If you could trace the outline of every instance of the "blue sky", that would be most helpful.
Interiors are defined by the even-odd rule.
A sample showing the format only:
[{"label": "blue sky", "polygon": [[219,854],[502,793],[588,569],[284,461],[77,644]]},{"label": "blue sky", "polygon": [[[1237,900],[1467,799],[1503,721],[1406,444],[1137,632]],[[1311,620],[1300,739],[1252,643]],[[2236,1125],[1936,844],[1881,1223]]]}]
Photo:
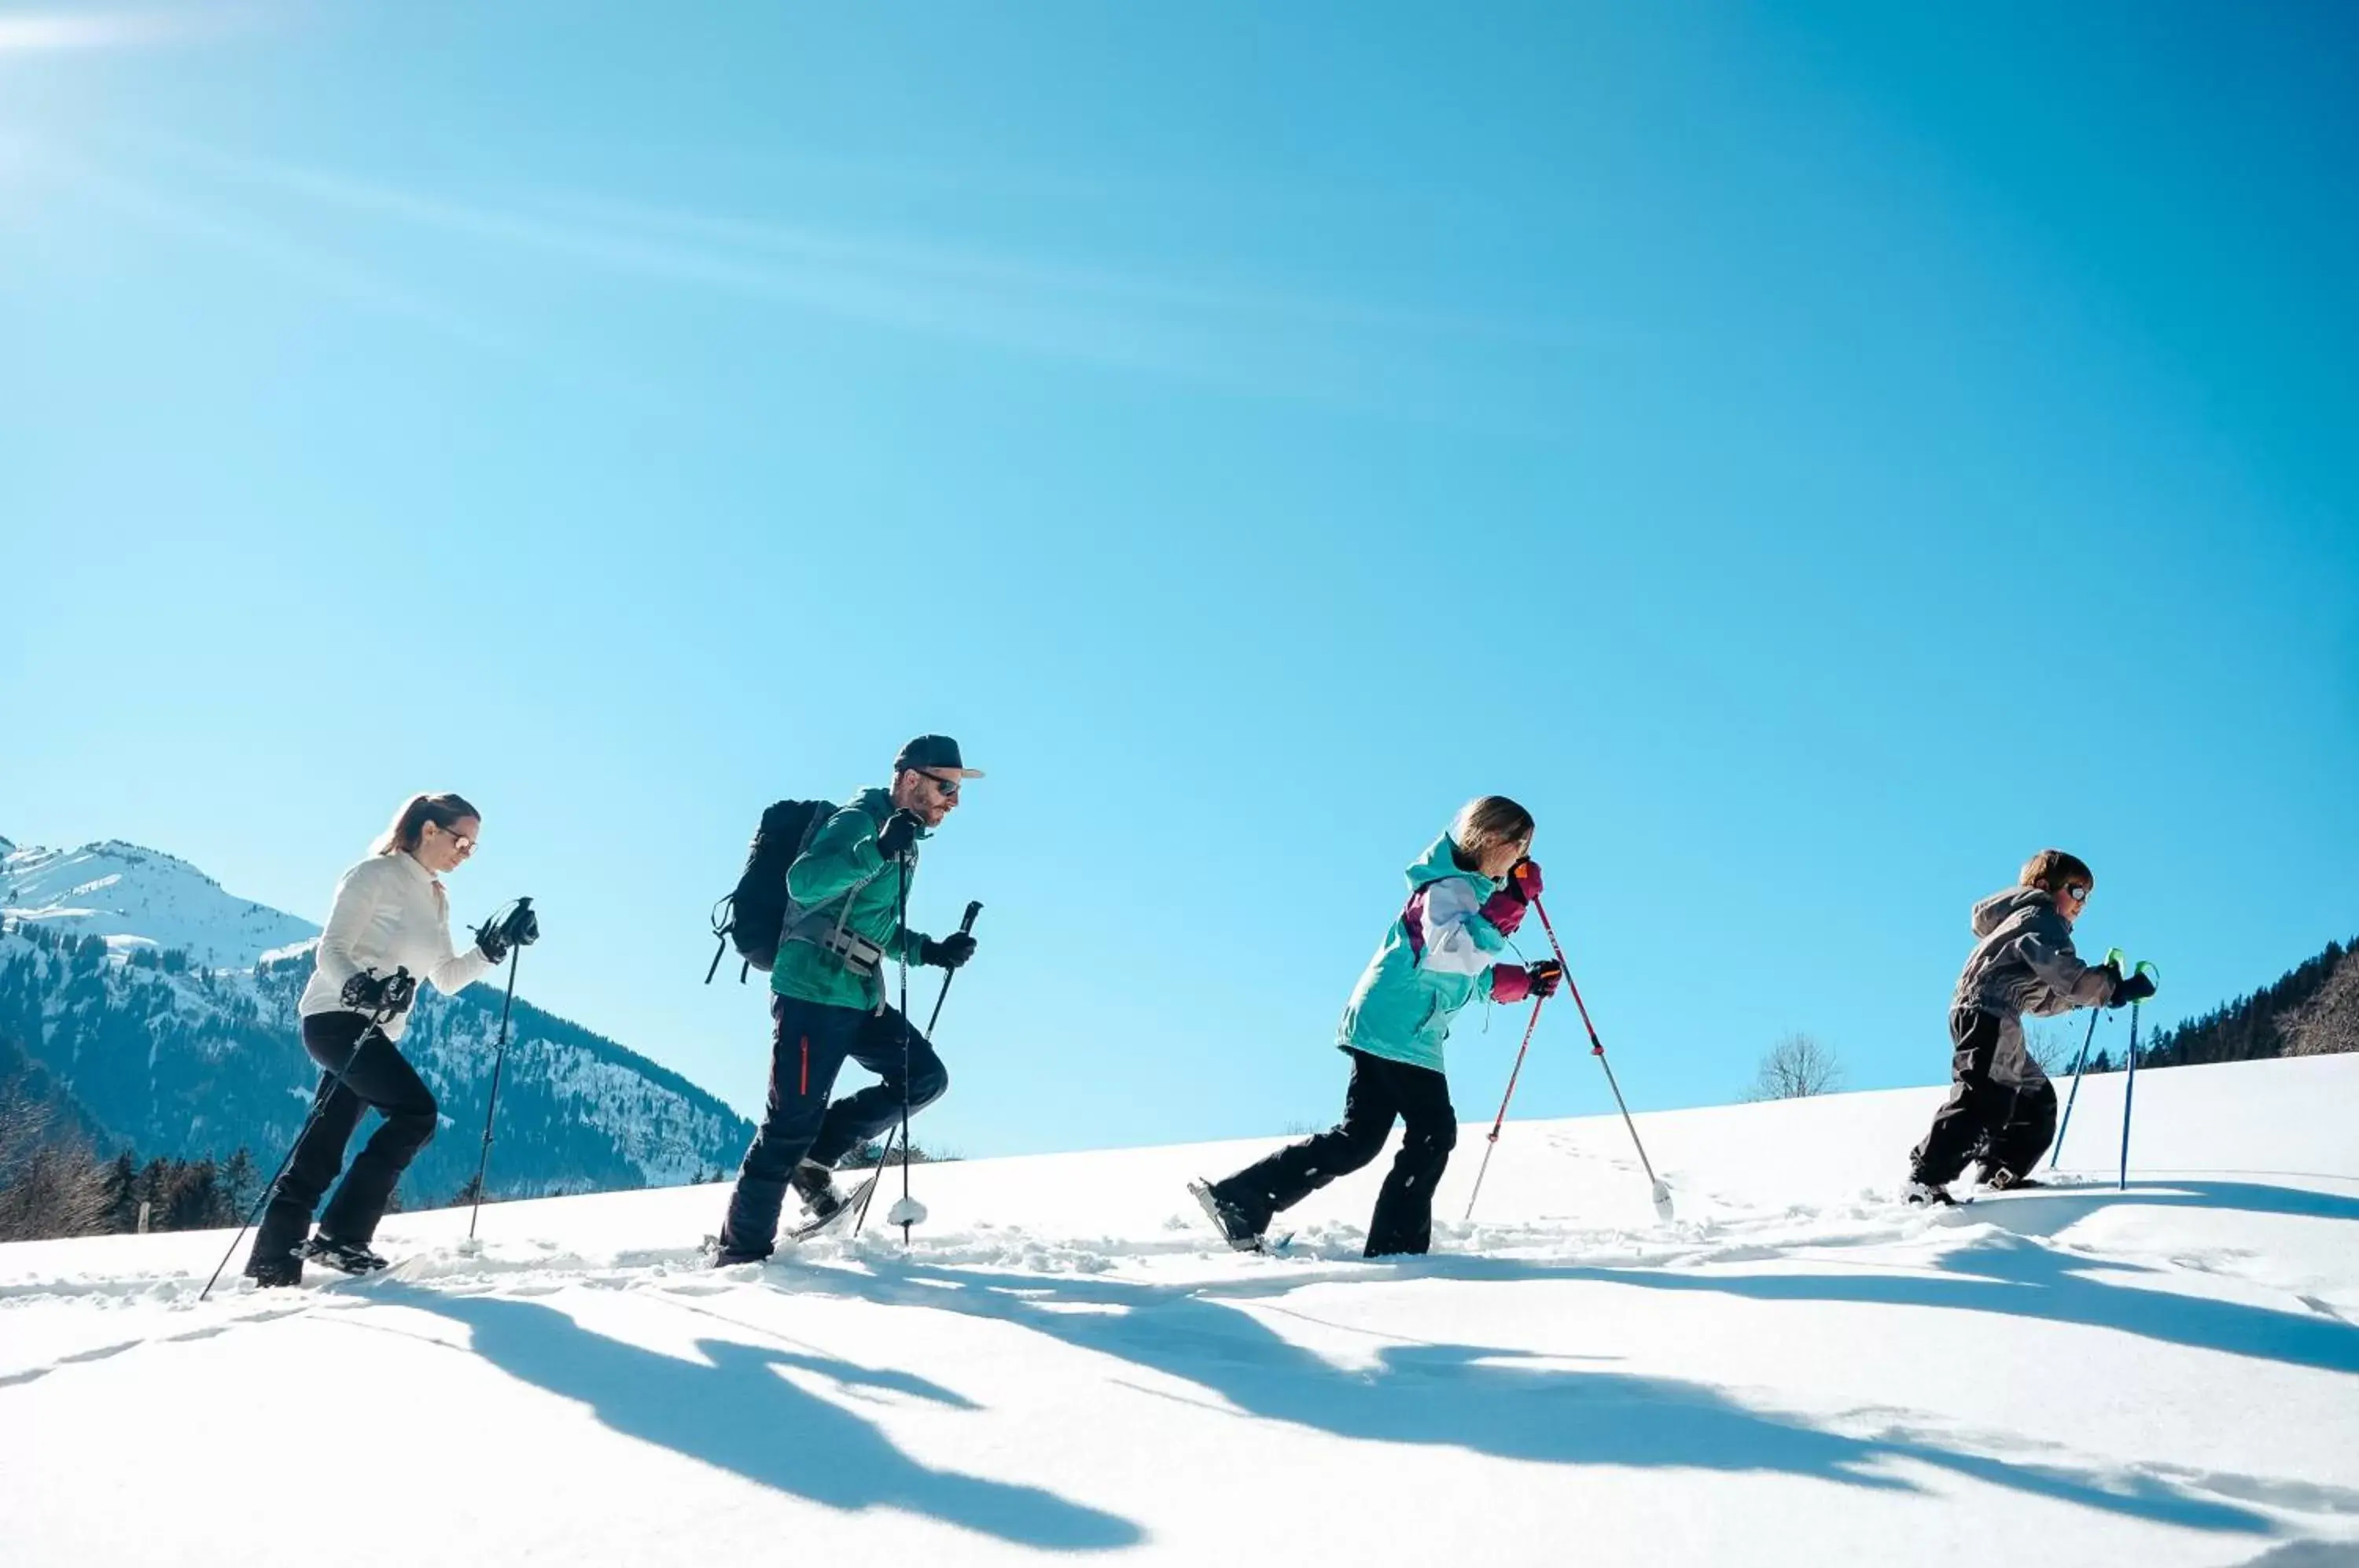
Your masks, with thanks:
[{"label": "blue sky", "polygon": [[[1248,1135],[1330,1120],[1341,1098],[1333,1020],[1402,894],[1399,874],[1469,794],[1510,792],[1536,811],[1552,912],[1634,1105],[1725,1101],[1782,1031],[1820,1035],[1861,1087],[1938,1082],[1967,907],[2048,843],[2090,858],[2101,882],[2081,935],[2160,964],[2159,1022],[2252,987],[2359,926],[2358,204],[2358,23],[2335,5],[1891,7],[945,6],[255,5],[144,12],[0,6],[0,511],[10,588],[0,638],[0,833],[30,843],[127,837],[190,857],[237,892],[320,919],[334,879],[411,789],[458,788],[486,809],[485,847],[452,887],[462,917],[528,891],[545,909],[524,991],[753,1107],[766,1058],[761,995],[702,978],[706,917],[766,800],[874,783],[908,734],[948,730],[989,773],[928,855],[913,913],[937,931],[987,905],[940,1037],[954,1084],[922,1136],[974,1154]],[[1569,1008],[1545,1017],[1516,1108],[1560,1116],[1607,1105]],[[1491,1113],[1521,1018],[1465,1018],[1451,1052],[1461,1114]]]}]

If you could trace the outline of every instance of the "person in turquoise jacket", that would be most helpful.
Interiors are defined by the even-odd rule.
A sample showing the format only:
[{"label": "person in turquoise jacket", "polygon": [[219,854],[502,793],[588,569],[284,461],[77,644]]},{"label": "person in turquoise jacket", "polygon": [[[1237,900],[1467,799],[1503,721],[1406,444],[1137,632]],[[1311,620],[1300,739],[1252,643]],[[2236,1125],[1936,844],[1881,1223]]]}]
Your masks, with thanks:
[{"label": "person in turquoise jacket", "polygon": [[1456,1120],[1444,1073],[1443,1046],[1454,1016],[1473,999],[1514,1002],[1553,995],[1562,972],[1553,960],[1525,965],[1496,961],[1542,885],[1539,867],[1527,857],[1536,825],[1527,811],[1505,796],[1484,796],[1466,803],[1447,833],[1407,870],[1409,896],[1364,973],[1343,1016],[1337,1043],[1352,1062],[1343,1121],[1326,1132],[1288,1147],[1218,1182],[1190,1185],[1225,1239],[1238,1250],[1256,1250],[1274,1216],[1330,1182],[1375,1160],[1398,1118],[1406,1123],[1403,1145],[1378,1194],[1364,1248],[1367,1257],[1425,1253],[1430,1246],[1432,1196],[1455,1142]]},{"label": "person in turquoise jacket", "polygon": [[[786,874],[788,902],[772,976],[773,1057],[765,1116],[742,1165],[714,1256],[722,1265],[760,1260],[772,1253],[786,1194],[791,1186],[812,1221],[824,1221],[842,1210],[844,1200],[832,1182],[832,1169],[852,1150],[887,1129],[903,1112],[929,1105],[947,1090],[948,1073],[929,1040],[885,999],[883,967],[896,962],[957,969],[973,954],[975,940],[963,931],[939,941],[903,923],[905,885],[914,880],[919,844],[956,809],[964,781],[983,775],[964,766],[955,740],[931,734],[908,742],[895,761],[892,787],[865,789],[819,824]],[[831,1104],[833,1083],[847,1059],[877,1074],[880,1082]]]}]

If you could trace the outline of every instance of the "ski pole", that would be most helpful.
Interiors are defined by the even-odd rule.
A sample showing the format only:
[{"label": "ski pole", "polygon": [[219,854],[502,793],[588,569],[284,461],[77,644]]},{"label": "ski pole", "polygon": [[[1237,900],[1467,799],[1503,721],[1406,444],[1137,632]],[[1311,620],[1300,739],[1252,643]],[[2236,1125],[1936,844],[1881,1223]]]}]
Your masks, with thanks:
[{"label": "ski pole", "polygon": [[[287,1171],[294,1155],[316,1122],[330,1095],[326,1093],[316,1094],[310,1112],[270,1181],[266,1182],[200,1295],[200,1305],[206,1300],[248,1229],[252,1228]],[[393,980],[388,982],[383,999],[355,1040],[352,1059],[356,1059],[361,1043],[396,1009],[396,998],[405,1002],[413,988],[406,967],[397,967]],[[323,1069],[338,1088],[346,1087],[342,1072],[332,1068]]]},{"label": "ski pole", "polygon": [[1505,1116],[1518,1079],[1521,1065],[1536,1028],[1538,1016],[1545,1000],[1545,996],[1535,998],[1533,1009],[1514,1062],[1499,1110],[1486,1141],[1486,1146],[1466,1211],[1465,1219],[1470,1222],[1492,1154],[1500,1138]]},{"label": "ski pole", "polygon": [[2087,1058],[2100,1014],[2100,1009],[2093,1008],[2087,1035],[2072,1067],[2072,1081],[2050,1159],[2051,1171],[2058,1167],[2073,1105],[2076,1100],[2079,1080]]},{"label": "ski pole", "polygon": [[[2136,1059],[2140,1000],[2133,1000],[2128,1052],[2128,1075],[2125,1079],[2125,1102],[2120,1162],[2117,1190],[2125,1192],[2127,1161],[2130,1141],[2131,1116]],[[2158,974],[2152,964],[2141,960],[2133,974]]]},{"label": "ski pole", "polygon": [[897,916],[903,939],[898,970],[900,1015],[902,1019],[903,1074],[900,1133],[902,1151],[903,1197],[888,1214],[888,1221],[901,1225],[905,1248],[909,1245],[912,1227],[922,1213],[911,1197],[908,1125],[911,1118],[910,1079],[912,1062],[912,1028],[908,1015],[908,957],[907,953],[908,868],[908,856],[905,854],[898,861]]},{"label": "ski pole", "polygon": [[[930,1041],[956,971],[947,972],[929,1017],[926,1036]],[[853,1235],[855,1239],[864,1225],[865,1216],[875,1188],[873,1181],[862,1200],[860,1210],[855,1216]],[[980,901],[971,901],[966,908],[959,929],[962,933],[970,933],[983,906]],[[879,1155],[878,1176],[880,1180],[894,1144],[894,1134],[889,1130]],[[906,1181],[908,1119],[906,1113],[898,1129],[901,1134]]]},{"label": "ski pole", "polygon": [[[490,1150],[494,1137],[494,1120],[516,990],[521,947],[512,947],[506,957],[510,973],[503,1008],[479,1158],[479,1166],[474,1181],[468,1239],[474,1239]],[[519,902],[528,906],[529,898]]]},{"label": "ski pole", "polygon": [[1655,1172],[1647,1155],[1603,1045],[1571,973],[1569,963],[1545,909],[1538,896],[1529,901],[1538,915],[1563,974],[1564,983],[1573,996],[1593,1046],[1593,1053],[1605,1073],[1608,1083],[1651,1186],[1651,1196],[1658,1217],[1668,1222],[1672,1216],[1672,1198],[1667,1184]]}]

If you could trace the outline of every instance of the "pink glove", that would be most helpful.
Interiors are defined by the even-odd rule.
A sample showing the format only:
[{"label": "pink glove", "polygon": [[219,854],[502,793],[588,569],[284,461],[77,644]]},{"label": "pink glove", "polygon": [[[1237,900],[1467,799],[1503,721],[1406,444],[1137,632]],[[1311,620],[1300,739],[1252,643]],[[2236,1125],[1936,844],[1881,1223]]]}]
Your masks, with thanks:
[{"label": "pink glove", "polygon": [[1480,908],[1478,912],[1504,935],[1514,936],[1525,914],[1527,906],[1524,898],[1508,884],[1495,891]]},{"label": "pink glove", "polygon": [[1527,901],[1538,898],[1544,889],[1540,866],[1535,861],[1527,858],[1519,862],[1510,872],[1508,885],[1515,889],[1518,897]]},{"label": "pink glove", "polygon": [[1529,966],[1504,964],[1495,965],[1493,971],[1492,1000],[1503,1003],[1518,1002],[1535,995],[1542,999],[1554,996],[1561,978],[1561,966],[1551,960],[1543,960]]}]

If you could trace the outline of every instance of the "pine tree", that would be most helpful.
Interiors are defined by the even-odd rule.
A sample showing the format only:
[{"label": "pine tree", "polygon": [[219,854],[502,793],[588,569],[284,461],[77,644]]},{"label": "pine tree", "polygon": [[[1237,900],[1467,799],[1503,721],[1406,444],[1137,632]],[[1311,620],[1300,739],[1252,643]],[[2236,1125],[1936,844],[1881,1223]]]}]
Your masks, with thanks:
[{"label": "pine tree", "polygon": [[136,1229],[138,1205],[146,1204],[148,1214],[148,1228],[152,1231],[166,1228],[172,1176],[169,1162],[160,1157],[151,1160],[140,1172],[135,1186],[136,1197],[133,1205],[133,1229]]},{"label": "pine tree", "polygon": [[233,1212],[231,1223],[235,1223],[248,1212],[255,1196],[258,1177],[247,1149],[242,1144],[222,1167],[221,1182],[225,1202]]},{"label": "pine tree", "polygon": [[107,1167],[105,1178],[107,1210],[105,1229],[111,1233],[121,1234],[136,1231],[138,1199],[139,1171],[133,1153],[126,1149]]}]

